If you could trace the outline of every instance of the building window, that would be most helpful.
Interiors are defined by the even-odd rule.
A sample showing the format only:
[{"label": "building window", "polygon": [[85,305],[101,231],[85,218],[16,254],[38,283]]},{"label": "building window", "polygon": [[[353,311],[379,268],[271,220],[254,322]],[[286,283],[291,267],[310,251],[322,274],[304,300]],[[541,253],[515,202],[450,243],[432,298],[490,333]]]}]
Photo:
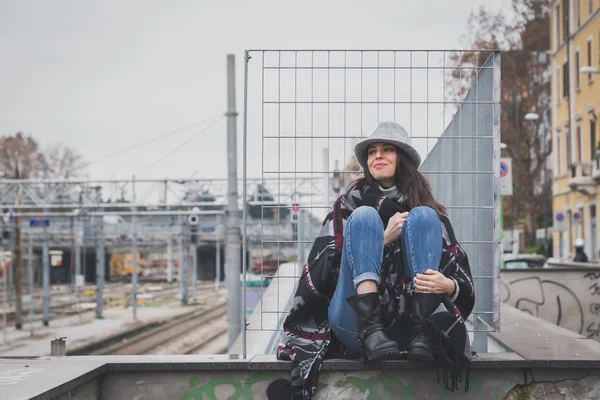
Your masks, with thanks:
[{"label": "building window", "polygon": [[556,160],[556,176],[560,176],[561,175],[562,165],[562,160],[561,147],[562,149],[561,142],[561,135],[560,130],[557,130],[556,139],[556,146],[555,144],[557,157]]},{"label": "building window", "polygon": [[596,125],[595,120],[591,119],[590,120],[590,142],[591,156],[591,160],[594,160],[596,157],[596,151],[597,147],[596,138]]},{"label": "building window", "polygon": [[576,144],[575,142],[576,150],[576,162],[580,162],[583,161],[582,158],[582,136],[581,138],[582,130],[582,122],[581,120],[577,120],[576,125],[576,138],[575,136]]},{"label": "building window", "polygon": [[569,35],[569,0],[563,0],[562,4],[563,4],[563,36],[565,43],[568,39]]},{"label": "building window", "polygon": [[571,143],[571,138],[570,127],[566,125],[565,129],[566,149],[566,159],[567,169],[571,168],[572,161],[572,157],[571,148],[572,148]]},{"label": "building window", "polygon": [[568,230],[568,238],[567,249],[568,247],[567,253],[573,249],[572,243],[573,241],[573,237],[572,226],[573,228],[572,219],[572,214],[571,210],[567,210]]},{"label": "building window", "polygon": [[563,69],[562,74],[563,74],[562,78],[563,82],[563,97],[565,98],[569,97],[569,63],[567,60],[563,65]]},{"label": "building window", "polygon": [[588,16],[592,16],[590,15],[593,13],[594,5],[593,7],[594,0],[588,0]]},{"label": "building window", "polygon": [[556,77],[555,81],[556,83],[555,88],[556,92],[555,93],[556,103],[557,107],[560,103],[561,94],[560,87],[560,81],[561,77],[560,72],[560,66],[557,66],[556,69]]},{"label": "building window", "polygon": [[576,15],[577,27],[579,28],[581,25],[581,0],[576,0]]},{"label": "building window", "polygon": [[[591,66],[593,65],[592,60],[592,39],[590,38],[587,43],[587,66]],[[588,77],[588,83],[592,82],[593,78],[593,74],[589,72]]]},{"label": "building window", "polygon": [[578,50],[575,55],[575,59],[576,67],[575,65],[576,81],[576,90],[579,91],[580,89],[580,74],[581,76],[580,69],[580,51]]},{"label": "building window", "polygon": [[555,8],[555,26],[556,34],[555,32],[556,44],[555,48],[557,51],[560,44],[560,37],[561,39],[560,32],[560,25],[561,21],[560,16],[560,4],[558,4]]},{"label": "building window", "polygon": [[582,237],[583,238],[585,236],[583,232],[584,232],[584,210],[585,209],[581,208],[579,210],[580,215],[580,219],[578,223],[577,231],[576,233],[578,237]]}]

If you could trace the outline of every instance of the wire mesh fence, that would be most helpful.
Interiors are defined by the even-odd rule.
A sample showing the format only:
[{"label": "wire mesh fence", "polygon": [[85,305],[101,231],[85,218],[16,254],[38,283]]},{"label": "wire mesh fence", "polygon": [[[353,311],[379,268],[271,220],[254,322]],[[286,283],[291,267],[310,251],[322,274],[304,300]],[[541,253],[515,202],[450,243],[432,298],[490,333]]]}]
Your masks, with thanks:
[{"label": "wire mesh fence", "polygon": [[[243,229],[255,232],[247,240],[249,277],[244,283],[246,288],[254,278],[265,293],[247,324],[247,331],[279,331],[303,264],[323,218],[333,202],[358,173],[358,166],[353,159],[352,148],[358,140],[371,134],[380,121],[394,121],[406,127],[412,137],[412,144],[424,160],[421,169],[430,180],[436,199],[446,206],[459,240],[468,253],[475,283],[477,303],[471,319],[476,342],[488,339],[476,333],[499,329],[499,170],[499,154],[500,55],[495,52],[468,52],[459,51],[331,50],[250,50],[246,54],[244,167],[248,176],[261,176],[261,187],[268,195],[256,197]],[[281,190],[279,181],[288,183],[287,190]]]}]

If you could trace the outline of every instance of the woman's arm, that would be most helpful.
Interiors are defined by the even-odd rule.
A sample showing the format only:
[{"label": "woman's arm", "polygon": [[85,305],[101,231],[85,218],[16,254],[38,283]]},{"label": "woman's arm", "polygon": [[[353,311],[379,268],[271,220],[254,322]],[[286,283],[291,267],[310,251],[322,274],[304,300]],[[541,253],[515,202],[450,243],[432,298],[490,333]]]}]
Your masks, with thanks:
[{"label": "woman's arm", "polygon": [[472,276],[467,254],[457,241],[451,223],[447,217],[444,216],[440,217],[443,224],[443,250],[439,270],[447,277],[456,282],[456,291],[449,295],[461,313],[464,319],[468,318],[473,309],[475,302],[475,294]]},{"label": "woman's arm", "polygon": [[439,268],[445,268],[443,271],[444,275],[455,282],[455,291],[449,295],[454,303],[462,314],[463,319],[467,319],[473,309],[475,301],[473,281],[467,255],[457,242],[455,245],[450,245],[444,246],[442,262],[447,261]]}]

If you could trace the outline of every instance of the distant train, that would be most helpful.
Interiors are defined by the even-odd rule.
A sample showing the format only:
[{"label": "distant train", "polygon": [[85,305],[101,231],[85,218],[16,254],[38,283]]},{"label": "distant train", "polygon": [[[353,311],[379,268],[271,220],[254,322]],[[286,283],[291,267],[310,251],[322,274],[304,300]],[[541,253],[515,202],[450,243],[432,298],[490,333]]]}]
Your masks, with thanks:
[{"label": "distant train", "polygon": [[[132,253],[115,253],[111,255],[109,266],[109,273],[111,278],[126,277],[130,277],[133,272],[133,260]],[[138,276],[143,276],[142,260],[139,253],[136,253],[137,265],[137,272]]]}]

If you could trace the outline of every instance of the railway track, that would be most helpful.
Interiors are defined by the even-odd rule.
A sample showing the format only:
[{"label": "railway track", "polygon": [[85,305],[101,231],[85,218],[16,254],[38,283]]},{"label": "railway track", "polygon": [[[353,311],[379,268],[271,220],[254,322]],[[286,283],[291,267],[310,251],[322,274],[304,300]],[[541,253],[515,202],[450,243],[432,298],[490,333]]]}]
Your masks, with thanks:
[{"label": "railway track", "polygon": [[[85,308],[79,309],[77,305],[85,303],[95,303],[97,297],[82,297],[79,302],[72,294],[61,294],[57,296],[52,294],[49,308],[51,321],[75,315],[95,312],[95,308]],[[170,299],[179,300],[179,289],[170,285],[161,290],[149,291],[145,288],[141,288],[139,294],[152,294],[151,298],[145,300],[149,304]],[[105,298],[113,296],[124,296],[127,300],[125,302],[130,303],[131,290],[114,286],[105,291]],[[210,282],[208,283],[202,283],[198,285],[198,300],[201,301],[214,292],[214,284]],[[41,298],[36,298],[33,321],[38,322],[43,320],[43,312]],[[3,322],[2,313],[6,312],[7,324],[13,325],[15,317],[15,312],[12,308],[11,310],[0,312],[0,328],[3,328]],[[29,306],[25,304],[23,312],[24,322],[29,322]],[[190,286],[189,292],[190,300],[193,292]]]},{"label": "railway track", "polygon": [[206,330],[212,333],[207,337],[200,340],[203,342],[210,339],[212,341],[217,339],[216,331],[222,335],[223,327],[215,331],[213,321],[226,316],[227,310],[227,302],[219,302],[215,304],[209,304],[202,310],[196,311],[170,322],[147,331],[137,336],[112,345],[106,348],[98,350],[92,354],[101,355],[132,355],[155,354],[188,354],[192,351],[196,351],[202,343],[197,343],[195,346],[188,344],[183,344],[185,337],[189,338],[193,332],[200,330]]}]

